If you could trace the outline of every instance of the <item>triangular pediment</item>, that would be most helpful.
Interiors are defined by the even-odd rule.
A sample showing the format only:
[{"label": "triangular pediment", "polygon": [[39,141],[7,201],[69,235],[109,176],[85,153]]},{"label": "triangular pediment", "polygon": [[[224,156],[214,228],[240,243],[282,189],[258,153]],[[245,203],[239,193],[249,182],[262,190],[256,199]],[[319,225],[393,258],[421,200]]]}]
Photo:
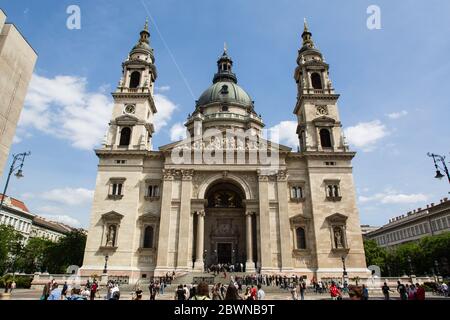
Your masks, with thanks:
[{"label": "triangular pediment", "polygon": [[121,220],[124,216],[121,214],[114,211],[110,211],[102,215],[102,219],[107,220]]},{"label": "triangular pediment", "polygon": [[125,114],[116,118],[115,121],[118,124],[126,124],[124,125],[130,124],[134,124],[138,122],[139,120],[136,116],[129,114]]},{"label": "triangular pediment", "polygon": [[289,218],[291,223],[293,224],[304,223],[308,222],[311,219],[306,217],[303,215],[299,214],[294,216],[293,216]]},{"label": "triangular pediment", "polygon": [[331,215],[326,218],[329,222],[347,222],[345,221],[349,218],[348,217],[344,215],[339,213],[336,213]]},{"label": "triangular pediment", "polygon": [[336,121],[336,120],[330,117],[325,116],[321,116],[321,117],[316,118],[312,121],[315,123],[319,122],[324,123],[335,123]]},{"label": "triangular pediment", "polygon": [[149,213],[142,214],[138,219],[139,221],[144,222],[154,222],[159,221],[159,216],[152,212],[147,212]]}]

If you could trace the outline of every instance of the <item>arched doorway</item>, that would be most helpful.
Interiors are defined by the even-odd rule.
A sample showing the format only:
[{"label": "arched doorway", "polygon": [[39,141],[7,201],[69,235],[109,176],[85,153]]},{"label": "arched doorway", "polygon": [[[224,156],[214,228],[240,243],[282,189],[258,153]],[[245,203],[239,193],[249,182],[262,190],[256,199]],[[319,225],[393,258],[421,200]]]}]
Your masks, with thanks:
[{"label": "arched doorway", "polygon": [[204,248],[205,258],[204,262],[206,267],[217,264],[231,264],[238,266],[242,263],[244,266],[247,259],[246,250],[246,226],[244,202],[245,198],[245,194],[239,185],[233,182],[225,180],[221,180],[215,182],[206,189],[205,197],[207,204],[205,208],[204,233]]}]

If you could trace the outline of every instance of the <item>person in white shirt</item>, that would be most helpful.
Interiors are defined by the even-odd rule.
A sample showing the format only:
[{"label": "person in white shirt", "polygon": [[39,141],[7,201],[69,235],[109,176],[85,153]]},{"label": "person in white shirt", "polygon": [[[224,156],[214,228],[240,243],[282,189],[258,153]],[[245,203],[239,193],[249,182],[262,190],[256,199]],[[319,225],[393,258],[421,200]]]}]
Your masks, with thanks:
[{"label": "person in white shirt", "polygon": [[265,297],[265,293],[261,287],[261,284],[258,284],[257,287],[258,288],[257,295],[257,300],[264,300]]}]

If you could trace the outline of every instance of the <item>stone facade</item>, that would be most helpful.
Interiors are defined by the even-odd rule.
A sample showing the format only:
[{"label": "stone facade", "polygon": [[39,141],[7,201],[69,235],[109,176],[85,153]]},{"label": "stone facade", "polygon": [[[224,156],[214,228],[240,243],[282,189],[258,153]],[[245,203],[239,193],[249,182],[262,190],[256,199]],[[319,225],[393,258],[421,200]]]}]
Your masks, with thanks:
[{"label": "stone facade", "polygon": [[11,144],[12,144],[18,122],[23,106],[29,82],[37,59],[37,55],[33,49],[16,28],[13,24],[5,23],[6,19],[4,12],[0,8],[0,107],[0,176],[2,176],[4,167],[7,161]]},{"label": "stone facade", "polygon": [[[217,263],[243,264],[247,272],[282,273],[305,275],[309,278],[342,277],[342,257],[350,275],[363,277],[367,275],[351,162],[356,153],[349,151],[343,138],[337,105],[338,95],[334,92],[322,54],[314,46],[306,24],[294,79],[298,85],[298,101],[294,112],[298,118],[299,151],[294,153],[290,148],[261,138],[264,123],[254,110],[254,103],[246,92],[238,86],[236,76],[232,71],[233,63],[226,50],[218,61],[218,71],[214,77],[212,86],[203,93],[186,122],[187,136],[185,140],[160,147],[158,151],[152,150],[153,116],[157,111],[153,98],[153,87],[157,75],[147,27],[141,32],[139,41],[123,65],[123,76],[114,95],[115,103],[111,122],[102,148],[96,151],[99,158],[98,173],[82,274],[101,274],[108,255],[108,275],[127,275],[130,281],[168,273],[202,272],[206,266]],[[258,151],[264,146],[271,163]],[[240,133],[230,139],[227,129]]]}]

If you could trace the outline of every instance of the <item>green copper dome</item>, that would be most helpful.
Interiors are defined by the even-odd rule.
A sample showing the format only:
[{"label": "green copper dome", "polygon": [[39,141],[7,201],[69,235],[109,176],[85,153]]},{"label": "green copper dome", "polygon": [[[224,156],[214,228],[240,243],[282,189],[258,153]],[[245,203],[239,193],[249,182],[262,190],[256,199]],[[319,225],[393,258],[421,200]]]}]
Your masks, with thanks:
[{"label": "green copper dome", "polygon": [[248,93],[237,84],[237,77],[232,71],[233,62],[227,53],[226,48],[225,48],[224,52],[217,62],[218,67],[218,71],[214,76],[212,85],[208,89],[204,91],[197,102],[197,106],[203,106],[211,103],[220,102],[241,105],[245,107],[253,107],[253,102]]},{"label": "green copper dome", "polygon": [[209,87],[200,97],[197,103],[198,106],[201,106],[216,102],[223,102],[228,103],[239,104],[243,106],[252,106],[253,104],[251,97],[246,93],[247,92],[235,83],[230,81],[218,81]]}]

